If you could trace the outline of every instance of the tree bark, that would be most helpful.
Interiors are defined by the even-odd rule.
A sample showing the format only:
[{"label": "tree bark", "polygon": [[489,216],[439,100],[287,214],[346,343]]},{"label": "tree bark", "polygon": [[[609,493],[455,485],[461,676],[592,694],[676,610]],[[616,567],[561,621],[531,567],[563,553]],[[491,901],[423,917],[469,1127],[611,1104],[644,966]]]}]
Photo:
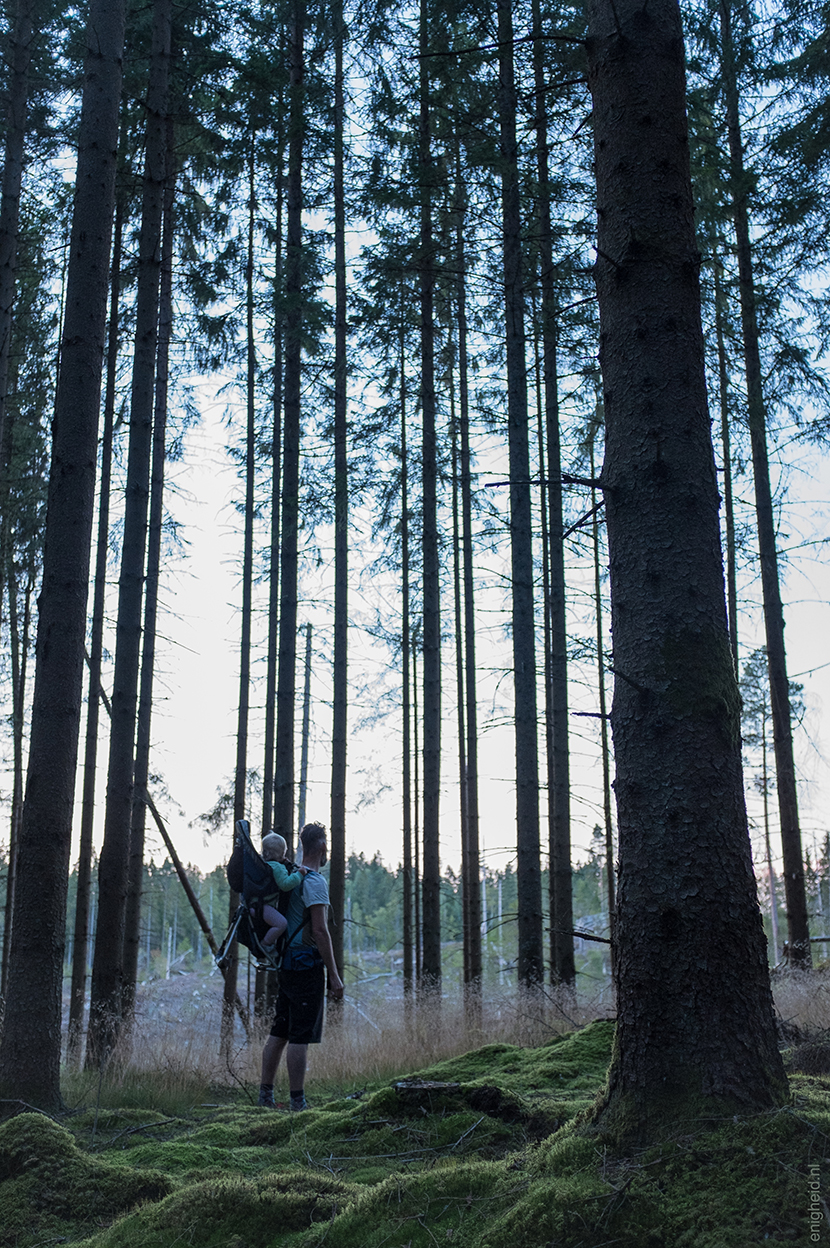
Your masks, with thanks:
[{"label": "tree bark", "polygon": [[34,20],[39,14],[38,0],[17,0],[14,23],[9,42],[8,79],[2,193],[0,200],[0,447],[3,447],[15,289],[15,278],[25,140],[28,114],[29,71],[34,33]]},{"label": "tree bark", "polygon": [[[549,620],[550,640],[549,666],[550,744],[549,807],[550,811],[549,862],[551,983],[575,984],[572,887],[566,600],[557,363],[557,311],[554,278],[547,120],[543,43],[539,36],[533,42],[536,113],[535,119],[540,267],[542,351],[547,466],[541,475],[546,476],[549,595],[545,608]],[[542,34],[541,6],[538,0],[533,1],[533,30],[537,36]]]},{"label": "tree bark", "polygon": [[294,843],[294,708],[296,685],[297,603],[302,325],[302,212],[303,202],[302,171],[304,128],[304,47],[305,0],[295,0],[289,42],[290,68],[287,211],[286,267],[285,368],[283,475],[281,530],[279,646],[274,814],[274,830],[284,837],[290,849]]},{"label": "tree bark", "polygon": [[[283,228],[284,187],[283,182],[284,154],[284,90],[281,84],[278,101],[276,170],[277,187],[275,233],[274,320],[273,419],[271,451],[271,524],[269,566],[269,601],[264,740],[262,835],[266,835],[272,829],[277,668],[277,649],[279,606],[280,522],[282,458],[283,360]],[[281,29],[280,47],[283,52],[284,25]]]},{"label": "tree bark", "polygon": [[120,319],[119,313],[124,209],[120,201],[116,203],[111,274],[110,317],[108,338],[97,530],[95,574],[92,611],[81,817],[67,1045],[67,1060],[71,1066],[79,1061],[82,1053],[90,913],[90,901],[100,698],[107,560],[109,547],[109,519],[115,401]]},{"label": "tree bark", "polygon": [[647,1139],[701,1116],[759,1109],[782,1103],[787,1087],[776,1039],[764,937],[754,880],[742,785],[740,703],[728,638],[718,520],[718,493],[708,416],[685,106],[684,48],[679,8],[673,0],[656,0],[644,10],[639,0],[589,0],[589,84],[593,99],[598,216],[597,277],[607,446],[602,476],[607,509],[615,686],[611,719],[615,746],[620,865],[617,913],[617,1042],[599,1120],[611,1133]]},{"label": "tree bark", "polygon": [[411,626],[409,528],[409,491],[408,474],[406,368],[404,310],[402,305],[399,350],[399,386],[401,449],[401,590],[402,601],[401,624],[402,666],[402,793],[403,871],[402,876],[403,974],[404,992],[407,999],[411,998],[414,986],[415,962],[413,843],[412,814],[412,726],[411,693]]},{"label": "tree bark", "polygon": [[441,619],[439,549],[437,507],[437,457],[434,340],[434,310],[435,264],[432,213],[434,175],[431,150],[431,90],[428,53],[430,12],[426,0],[420,0],[420,82],[419,149],[420,236],[419,240],[422,445],[423,674],[423,862],[422,887],[422,977],[427,990],[440,985],[441,973],[440,862],[439,843],[441,720]]},{"label": "tree bark", "polygon": [[[245,488],[239,686],[233,804],[234,829],[237,822],[246,818],[247,768],[251,668],[251,648],[256,450],[256,347],[254,329],[255,152],[256,134],[252,123],[248,161],[248,219],[245,276],[246,308],[246,425]],[[223,1008],[220,1035],[220,1051],[228,1059],[232,1049],[238,956],[238,944],[234,941],[229,952],[223,991]],[[233,917],[239,904],[239,895],[231,888],[229,899],[229,922]]]},{"label": "tree bark", "polygon": [[134,1007],[138,967],[146,816],[146,793],[149,777],[157,621],[163,518],[170,344],[173,324],[173,205],[175,193],[173,118],[167,118],[167,181],[164,190],[159,322],[153,431],[147,565],[135,767],[135,790],[132,808],[124,946],[124,979],[122,997],[122,1019],[131,1021]]},{"label": "tree bark", "polygon": [[123,979],[123,947],[134,773],[134,757],[138,688],[158,324],[162,223],[166,141],[165,126],[170,59],[171,0],[155,0],[153,14],[153,46],[147,102],[146,142],[130,416],[130,432],[112,700],[112,711],[104,837],[99,865],[99,900],[90,994],[90,1012],[86,1061],[89,1066],[106,1060],[119,1036]]},{"label": "tree bark", "polygon": [[724,84],[731,169],[731,193],[736,236],[749,424],[755,487],[756,512],[771,696],[774,747],[791,964],[806,968],[812,964],[797,795],[781,595],[766,432],[766,422],[748,210],[734,50],[732,41],[730,0],[720,0]]},{"label": "tree bark", "polygon": [[738,647],[736,553],[735,534],[728,387],[728,364],[725,344],[724,325],[724,293],[722,285],[722,264],[717,256],[714,262],[715,325],[718,361],[719,393],[723,463],[724,520],[725,524],[727,605],[730,641],[736,673],[740,674]]},{"label": "tree bark", "polygon": [[468,327],[466,289],[466,252],[464,242],[464,190],[461,180],[460,151],[456,150],[456,170],[459,200],[457,211],[455,244],[458,272],[456,290],[458,329],[459,408],[463,607],[465,728],[466,726],[464,789],[466,812],[464,827],[466,839],[466,881],[464,885],[468,909],[468,950],[466,965],[469,986],[480,988],[482,972],[481,903],[480,884],[480,829],[478,783],[478,744],[475,607],[472,530],[472,506],[468,358]]},{"label": "tree bark", "polygon": [[[61,1001],[63,940],[80,713],[101,378],[105,334],[124,31],[124,4],[118,0],[91,0],[65,318],[52,444],[42,586],[39,601],[35,678],[26,794],[19,851],[8,992],[0,1057],[0,1090],[52,1110],[60,1106]],[[54,933],[53,943],[44,950],[43,931]]]},{"label": "tree bark", "polygon": [[508,434],[510,474],[513,663],[514,677],[517,821],[518,969],[519,981],[527,987],[543,982],[543,956],[538,776],[537,703],[534,613],[534,585],[529,468],[528,420],[520,203],[516,125],[517,101],[514,74],[511,0],[498,0],[499,83],[499,109],[507,381]]},{"label": "tree bark", "polygon": [[335,959],[342,978],[346,863],[346,813],[348,664],[348,543],[349,531],[347,435],[347,309],[344,166],[344,141],[345,107],[343,62],[345,35],[342,3],[338,3],[335,15],[334,218],[335,270],[334,453],[335,562],[333,688],[333,710],[330,832],[330,898],[336,922],[331,932]]}]

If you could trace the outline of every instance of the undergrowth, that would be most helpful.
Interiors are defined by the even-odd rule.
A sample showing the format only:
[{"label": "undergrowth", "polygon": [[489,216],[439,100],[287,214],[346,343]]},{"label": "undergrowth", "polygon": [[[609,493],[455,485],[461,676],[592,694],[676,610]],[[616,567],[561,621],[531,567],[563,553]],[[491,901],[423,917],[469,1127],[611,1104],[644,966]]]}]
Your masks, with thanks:
[{"label": "undergrowth", "polygon": [[90,1106],[58,1123],[41,1115],[26,1113],[0,1125],[0,1247],[19,1248],[62,1242],[93,1248],[168,1248],[175,1244],[198,1244],[203,1248],[434,1248],[436,1244],[475,1248],[749,1248],[764,1244],[811,1245],[808,1177],[827,1168],[830,1131],[830,1078],[826,1075],[791,1075],[792,1102],[781,1110],[687,1132],[645,1150],[621,1152],[585,1128],[584,1115],[603,1083],[611,1050],[613,1023],[600,1020],[532,1047],[496,1042],[422,1066],[416,1077],[379,1083],[323,1102],[299,1115],[250,1107],[238,1091],[235,1104],[202,1103],[176,1114],[139,1108]]}]

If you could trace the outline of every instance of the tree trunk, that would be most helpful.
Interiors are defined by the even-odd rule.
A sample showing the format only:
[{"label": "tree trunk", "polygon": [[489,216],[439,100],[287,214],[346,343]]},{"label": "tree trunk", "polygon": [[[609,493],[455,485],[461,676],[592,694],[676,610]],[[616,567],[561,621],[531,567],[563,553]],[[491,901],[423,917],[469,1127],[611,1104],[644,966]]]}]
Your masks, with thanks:
[{"label": "tree trunk", "polygon": [[308,621],[305,627],[306,637],[304,665],[304,677],[299,788],[298,793],[298,829],[300,830],[305,826],[307,815],[307,787],[310,732],[311,684],[312,626]]},{"label": "tree trunk", "polygon": [[272,826],[274,767],[274,734],[276,705],[277,647],[279,608],[280,516],[281,499],[283,379],[283,234],[284,94],[281,86],[278,101],[277,174],[277,193],[275,231],[274,323],[273,422],[271,453],[271,523],[269,569],[269,601],[264,740],[262,835],[267,835]]},{"label": "tree trunk", "polygon": [[416,887],[413,866],[412,789],[411,642],[411,627],[408,476],[406,369],[404,311],[402,306],[401,313],[399,356],[399,381],[401,436],[401,530],[402,608],[401,630],[402,646],[402,707],[403,889],[402,915],[403,931],[403,974],[404,992],[407,999],[411,997],[415,980],[415,935],[413,905]]},{"label": "tree trunk", "polygon": [[119,1033],[123,979],[123,946],[134,776],[134,759],[147,524],[159,306],[161,243],[166,144],[165,123],[170,57],[171,0],[153,0],[153,47],[147,103],[146,148],[139,254],[135,338],[131,393],[130,430],[116,641],[104,838],[99,865],[99,901],[91,987],[86,1064],[97,1065],[108,1058]]},{"label": "tree trunk", "polygon": [[17,0],[9,49],[4,160],[0,206],[0,448],[3,444],[7,398],[10,348],[12,331],[16,260],[19,226],[20,204],[28,110],[30,58],[34,37],[34,18],[39,15],[37,0]]},{"label": "tree trunk", "polygon": [[[105,332],[124,29],[124,4],[118,0],[91,0],[65,319],[52,445],[27,783],[19,852],[8,991],[0,1056],[0,1090],[50,1110],[60,1107],[61,1004],[63,940],[80,714],[101,376]],[[45,950],[43,931],[55,934]]]},{"label": "tree trunk", "polygon": [[615,750],[620,866],[617,918],[617,1037],[607,1093],[597,1112],[606,1130],[647,1140],[694,1118],[772,1107],[786,1097],[786,1080],[777,1046],[763,932],[750,853],[741,771],[740,703],[727,629],[718,520],[718,492],[708,417],[685,107],[684,50],[679,8],[673,0],[655,0],[645,11],[638,0],[589,0],[588,56],[594,123],[598,213],[597,276],[607,445],[602,476],[607,510],[615,683],[612,717]]},{"label": "tree trunk", "polygon": [[302,325],[302,167],[304,128],[303,49],[305,14],[305,0],[295,0],[289,41],[290,79],[287,209],[284,425],[280,579],[280,615],[275,782],[274,790],[274,830],[284,837],[290,850],[294,843],[294,712],[296,676],[298,545],[300,432]]},{"label": "tree trunk", "polygon": [[723,53],[723,71],[731,168],[731,194],[736,236],[749,424],[755,487],[756,512],[771,696],[774,744],[791,964],[805,968],[812,965],[793,749],[791,713],[784,638],[784,621],[780,590],[766,432],[766,423],[747,199],[747,183],[744,169],[734,49],[732,43],[730,1],[721,0],[720,6]]},{"label": "tree trunk", "polygon": [[345,112],[343,59],[345,35],[342,3],[338,3],[334,17],[335,29],[334,206],[335,282],[334,448],[335,569],[334,612],[333,703],[330,839],[330,899],[336,921],[332,933],[335,959],[342,976],[346,861],[346,820],[348,597],[348,527],[347,392],[347,312],[344,167],[344,136]]},{"label": "tree trunk", "polygon": [[[239,685],[233,808],[234,829],[237,821],[246,819],[247,762],[251,668],[251,646],[256,449],[256,348],[254,332],[255,137],[255,132],[252,125],[248,164],[248,222],[245,276],[246,292],[246,418],[245,492]],[[238,944],[234,941],[228,955],[228,973],[224,981],[220,1047],[222,1055],[229,1058],[232,1049],[238,956]],[[239,895],[231,888],[229,900],[229,920],[233,918],[239,903]]]},{"label": "tree trunk", "polygon": [[[468,366],[468,333],[466,291],[466,255],[464,243],[464,201],[458,204],[455,245],[458,273],[456,290],[458,330],[459,410],[463,601],[464,605],[464,685],[466,732],[464,788],[466,807],[465,819],[467,879],[464,887],[468,896],[469,949],[467,959],[468,984],[480,988],[482,972],[479,805],[478,786],[478,743],[475,628],[475,606],[473,576],[472,510]],[[456,152],[456,173],[460,197],[464,194],[461,182],[460,154]]]},{"label": "tree trunk", "polygon": [[419,149],[420,237],[419,243],[422,442],[423,680],[423,779],[422,976],[427,989],[440,986],[441,976],[440,877],[439,828],[441,726],[441,641],[440,580],[437,508],[437,470],[436,407],[434,367],[434,308],[435,264],[432,214],[433,174],[431,148],[431,111],[429,61],[426,55],[430,47],[429,14],[426,0],[421,0],[420,21],[420,88]]},{"label": "tree trunk", "polygon": [[109,518],[115,402],[120,319],[119,311],[124,208],[120,200],[116,203],[111,271],[111,287],[103,431],[101,443],[101,474],[99,494],[96,560],[91,629],[83,785],[74,931],[67,1047],[67,1060],[71,1066],[80,1062],[82,1051],[90,914],[90,901],[100,698],[107,563],[109,544]]},{"label": "tree trunk", "polygon": [[[557,312],[554,282],[547,120],[543,41],[538,37],[533,42],[536,101],[536,149],[538,188],[538,223],[540,258],[541,314],[545,424],[547,451],[547,490],[549,600],[546,604],[550,627],[549,688],[551,726],[549,792],[550,825],[549,861],[551,983],[575,984],[572,890],[566,602],[557,365]],[[540,2],[533,0],[533,29],[537,37],[542,34]]]},{"label": "tree trunk", "polygon": [[719,386],[719,400],[721,423],[721,439],[723,459],[723,484],[726,557],[727,606],[730,641],[736,673],[740,673],[738,647],[736,553],[735,534],[728,387],[728,364],[726,352],[724,330],[724,293],[722,285],[723,270],[720,260],[716,256],[714,264],[715,290],[715,317]]},{"label": "tree trunk", "polygon": [[[606,888],[612,971],[615,958],[616,875],[612,818],[611,774],[605,675],[605,657],[600,555],[599,522],[596,487],[592,487],[592,537],[594,572],[594,597],[597,663],[597,675],[603,786],[603,815],[605,846]],[[592,429],[590,447],[590,474],[593,481],[595,474],[594,445],[599,422],[595,421]]]},{"label": "tree trunk", "polygon": [[516,128],[517,97],[514,78],[512,14],[510,0],[498,0],[499,108],[507,380],[508,435],[510,472],[512,608],[514,678],[517,817],[518,969],[520,983],[528,987],[542,982],[543,957],[538,779],[537,701],[533,590],[534,586],[529,468],[527,385],[526,371],[520,201]]},{"label": "tree trunk", "polygon": [[173,321],[173,207],[175,188],[173,121],[169,117],[166,122],[167,138],[167,183],[164,191],[159,323],[153,432],[147,566],[144,611],[143,643],[135,763],[135,787],[132,811],[127,901],[125,912],[124,975],[122,998],[122,1018],[130,1022],[134,1007],[139,955],[147,792],[151,744],[151,731],[163,512],[168,400],[169,352]]}]

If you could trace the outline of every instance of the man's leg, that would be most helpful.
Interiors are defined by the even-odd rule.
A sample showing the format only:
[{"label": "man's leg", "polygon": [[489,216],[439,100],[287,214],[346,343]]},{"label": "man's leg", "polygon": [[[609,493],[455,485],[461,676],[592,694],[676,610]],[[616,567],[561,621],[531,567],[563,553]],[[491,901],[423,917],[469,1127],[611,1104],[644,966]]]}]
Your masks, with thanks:
[{"label": "man's leg", "polygon": [[275,1106],[273,1091],[276,1074],[281,1056],[287,1044],[287,1039],[269,1035],[263,1048],[261,1082],[258,1099],[258,1105],[271,1108]]},{"label": "man's leg", "polygon": [[304,1085],[307,1063],[308,1044],[289,1043],[286,1058],[287,1071],[289,1079],[290,1098],[291,1110],[297,1110],[307,1108],[304,1093]]}]

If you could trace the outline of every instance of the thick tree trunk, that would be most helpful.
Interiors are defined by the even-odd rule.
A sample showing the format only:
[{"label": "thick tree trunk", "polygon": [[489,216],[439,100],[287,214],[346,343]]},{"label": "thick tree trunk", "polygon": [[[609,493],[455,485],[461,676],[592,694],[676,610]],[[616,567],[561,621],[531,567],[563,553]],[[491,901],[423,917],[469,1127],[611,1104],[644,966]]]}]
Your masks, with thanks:
[{"label": "thick tree trunk", "polygon": [[[39,602],[36,667],[26,793],[19,851],[8,993],[0,1057],[0,1090],[50,1110],[60,1106],[61,1001],[63,942],[81,699],[101,377],[105,333],[124,30],[124,4],[118,0],[91,0],[65,321],[52,444],[42,586]],[[43,931],[54,933],[48,948],[44,948]]]},{"label": "thick tree trunk", "polygon": [[741,773],[740,703],[727,630],[718,521],[718,494],[708,416],[685,108],[684,48],[679,8],[673,0],[656,0],[644,10],[639,0],[589,0],[589,83],[593,98],[598,215],[597,265],[606,438],[603,473],[610,559],[615,685],[612,716],[615,749],[620,868],[617,916],[617,1042],[600,1119],[612,1132],[648,1138],[685,1120],[773,1106],[786,1095],[786,1081],[777,1047],[763,933],[750,852]]},{"label": "thick tree trunk", "polygon": [[427,989],[441,984],[441,954],[439,823],[441,726],[441,623],[439,549],[437,507],[437,456],[434,345],[434,308],[435,266],[432,209],[434,175],[431,151],[431,92],[428,53],[430,43],[428,0],[422,0],[420,14],[420,88],[419,151],[420,234],[419,238],[422,455],[423,665],[423,789],[422,976]]},{"label": "thick tree trunk", "polygon": [[110,318],[108,338],[96,548],[96,561],[92,611],[81,817],[67,1047],[67,1059],[70,1064],[78,1063],[82,1055],[90,912],[90,902],[101,677],[103,646],[107,559],[109,547],[109,515],[120,316],[119,312],[124,208],[119,201],[116,205],[111,272]]},{"label": "thick tree trunk", "polygon": [[15,275],[29,90],[29,71],[34,33],[34,20],[39,16],[37,0],[17,0],[14,22],[9,41],[8,76],[2,193],[0,200],[0,448],[3,444],[6,409],[15,288]]},{"label": "thick tree trunk", "polygon": [[304,128],[303,49],[305,14],[304,0],[295,0],[290,37],[290,90],[288,151],[284,421],[280,580],[279,660],[278,665],[276,753],[274,797],[274,830],[285,838],[290,849],[294,843],[294,707],[296,686],[297,599],[302,325],[302,167]]},{"label": "thick tree trunk", "polygon": [[513,26],[510,0],[498,0],[499,82],[499,108],[507,379],[508,434],[510,473],[512,599],[517,813],[518,965],[519,981],[528,987],[543,981],[543,956],[538,778],[537,702],[534,612],[534,586],[529,469],[528,418],[520,205],[516,119],[517,105],[513,58]]},{"label": "thick tree trunk", "polygon": [[345,113],[343,60],[345,32],[341,3],[335,15],[334,214],[335,278],[334,450],[335,565],[334,614],[333,703],[330,839],[330,898],[336,922],[331,932],[335,958],[342,976],[346,861],[346,799],[348,660],[348,528],[347,393],[347,311],[344,167],[344,135]]},{"label": "thick tree trunk", "polygon": [[793,749],[791,713],[784,638],[784,624],[776,546],[776,538],[766,434],[766,422],[747,200],[747,183],[744,169],[735,61],[731,30],[730,0],[721,0],[720,6],[723,53],[723,71],[731,168],[732,195],[737,249],[749,424],[753,465],[758,536],[772,710],[774,746],[791,964],[802,967],[812,965]]},{"label": "thick tree trunk", "polygon": [[141,222],[127,478],[117,624],[104,839],[99,865],[99,899],[91,988],[86,1064],[96,1065],[108,1057],[119,1034],[123,977],[123,946],[134,775],[134,759],[154,397],[161,261],[161,236],[166,149],[165,120],[170,60],[171,0],[154,0],[153,47],[147,103],[146,149]]}]

